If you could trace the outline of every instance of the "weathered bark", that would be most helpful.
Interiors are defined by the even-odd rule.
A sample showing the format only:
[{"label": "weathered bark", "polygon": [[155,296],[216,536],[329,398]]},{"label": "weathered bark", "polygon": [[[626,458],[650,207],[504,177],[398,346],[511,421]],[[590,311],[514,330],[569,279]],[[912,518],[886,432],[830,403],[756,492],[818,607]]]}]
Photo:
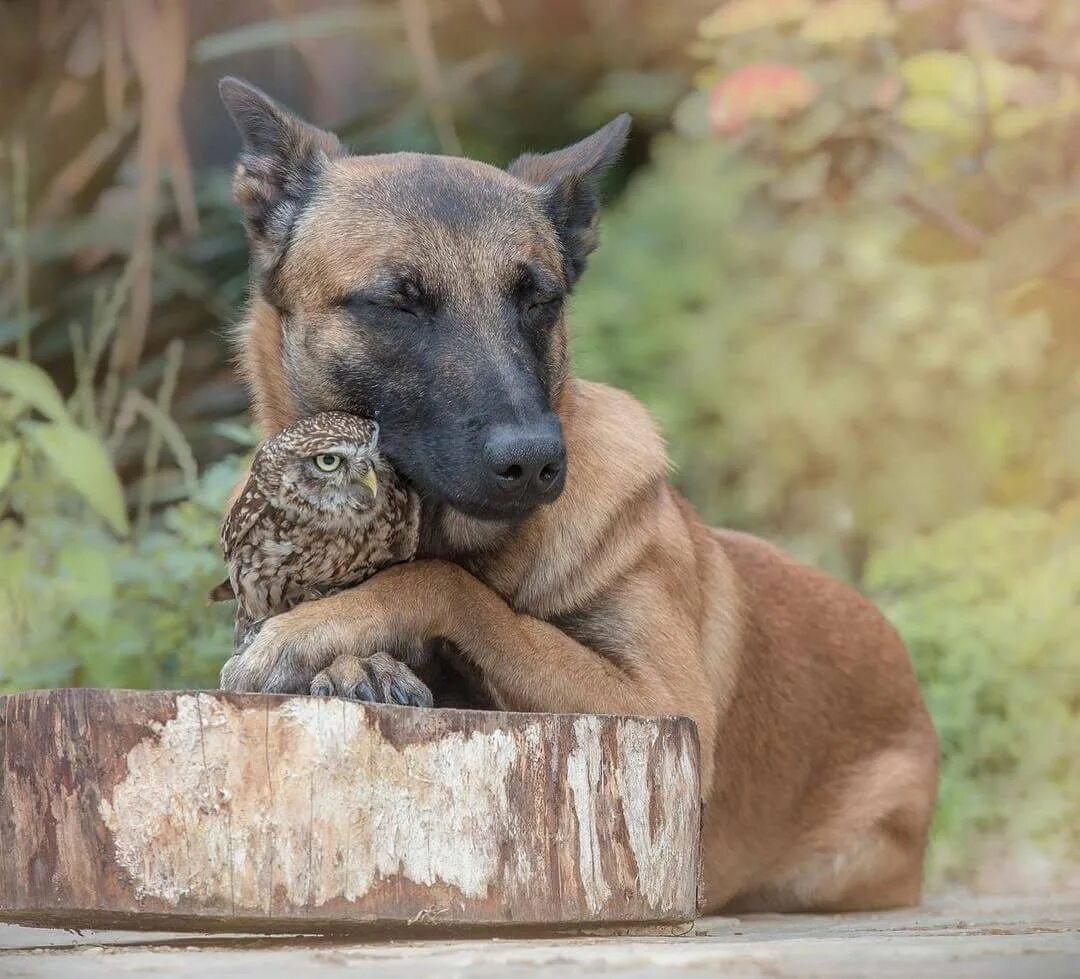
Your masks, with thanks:
[{"label": "weathered bark", "polygon": [[59,690],[0,696],[0,919],[93,926],[292,931],[410,926],[423,930],[520,927],[556,930],[672,924],[695,918],[699,871],[698,743],[695,726],[686,718],[649,719],[375,707],[334,699],[210,693]]}]

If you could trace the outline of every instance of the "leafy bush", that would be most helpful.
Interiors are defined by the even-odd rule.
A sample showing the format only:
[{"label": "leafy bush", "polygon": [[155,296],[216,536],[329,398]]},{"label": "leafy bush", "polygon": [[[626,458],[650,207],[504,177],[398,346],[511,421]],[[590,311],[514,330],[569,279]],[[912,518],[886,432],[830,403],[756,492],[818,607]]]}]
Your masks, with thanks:
[{"label": "leafy bush", "polygon": [[32,523],[9,518],[0,522],[0,545],[6,557],[0,572],[0,615],[9,626],[0,657],[0,690],[64,686],[134,687],[138,688],[215,687],[220,668],[232,645],[231,611],[225,606],[208,606],[206,595],[223,574],[216,534],[225,498],[242,470],[232,459],[209,468],[195,497],[167,509],[161,527],[131,540],[118,540],[102,524],[77,513],[67,493],[46,473],[34,472],[32,491],[45,512],[34,515]]},{"label": "leafy bush", "polygon": [[865,582],[907,639],[942,740],[944,760],[933,867],[936,878],[963,878],[974,860],[1006,843],[1016,846],[1031,840],[1047,849],[1062,873],[1080,864],[1080,675],[1075,636],[1080,635],[1080,508],[1073,506],[1054,513],[1025,508],[985,510],[954,521],[932,535],[878,552],[870,561]]},{"label": "leafy bush", "polygon": [[48,375],[30,363],[0,357],[0,553],[0,620],[7,626],[0,652],[0,690],[40,686],[88,685],[154,687],[214,685],[220,665],[231,647],[231,623],[227,608],[208,608],[205,595],[223,571],[216,539],[224,501],[243,470],[237,458],[212,466],[199,480],[190,498],[166,511],[158,524],[132,535],[123,491],[104,440],[94,431],[79,425]]}]

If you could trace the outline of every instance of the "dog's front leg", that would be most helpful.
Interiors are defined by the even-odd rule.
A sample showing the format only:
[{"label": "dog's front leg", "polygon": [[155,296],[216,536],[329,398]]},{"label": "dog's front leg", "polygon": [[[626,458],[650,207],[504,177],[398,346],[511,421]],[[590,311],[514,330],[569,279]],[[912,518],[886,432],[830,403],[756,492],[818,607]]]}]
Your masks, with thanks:
[{"label": "dog's front leg", "polygon": [[229,688],[273,692],[307,691],[314,677],[342,656],[368,657],[384,649],[420,648],[431,639],[447,639],[481,674],[498,707],[515,710],[652,714],[696,713],[687,692],[705,687],[701,680],[665,671],[664,661],[692,662],[672,650],[641,650],[632,672],[571,638],[549,623],[514,611],[496,593],[456,564],[426,559],[386,569],[360,585],[327,598],[305,603],[268,621],[222,680]]},{"label": "dog's front leg", "polygon": [[551,624],[512,610],[499,595],[459,566],[433,559],[389,567],[355,588],[299,606],[270,620],[233,664],[226,689],[307,693],[317,674],[333,677],[340,660],[350,657],[369,658],[384,649],[420,649],[433,639],[446,639],[480,676],[494,707],[521,711],[692,716],[699,728],[703,787],[711,785],[717,710],[694,646],[695,630],[684,622],[684,628],[654,629],[636,639],[632,663],[618,663],[580,643]]}]

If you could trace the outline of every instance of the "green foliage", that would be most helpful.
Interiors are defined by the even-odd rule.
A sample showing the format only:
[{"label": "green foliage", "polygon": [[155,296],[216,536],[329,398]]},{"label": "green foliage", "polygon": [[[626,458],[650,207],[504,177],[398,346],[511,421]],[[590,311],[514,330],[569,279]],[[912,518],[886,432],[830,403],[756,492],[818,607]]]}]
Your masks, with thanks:
[{"label": "green foliage", "polygon": [[1002,318],[989,293],[986,267],[923,265],[899,253],[913,220],[900,210],[845,204],[770,223],[742,203],[763,178],[707,142],[670,140],[657,151],[657,168],[634,181],[623,206],[608,216],[602,248],[573,308],[579,366],[588,374],[633,389],[657,411],[670,434],[681,485],[712,519],[778,535],[806,558],[854,578],[867,551],[988,502],[1055,498],[1080,466],[1073,433],[1078,417],[1074,409],[1047,418],[1048,398],[1067,404],[1073,378],[1062,376],[1057,389],[1046,389],[1055,354],[1050,325],[1039,309],[1015,315],[997,328],[986,328]]},{"label": "green foliage", "polygon": [[[75,392],[70,408],[48,375],[33,364],[0,357],[0,554],[0,620],[5,623],[4,643],[0,646],[0,689],[77,685],[156,687],[214,685],[224,655],[231,647],[231,623],[227,609],[207,607],[206,595],[222,571],[216,535],[226,496],[243,471],[236,457],[210,468],[201,479],[194,477],[189,497],[163,514],[155,527],[131,537],[124,492],[107,445],[93,427],[84,427],[72,417],[78,407],[86,408],[81,392]],[[173,443],[180,436],[151,411],[150,422],[162,426]],[[124,402],[129,405],[154,404],[132,389]],[[173,444],[173,451],[186,460],[186,447]]]},{"label": "green foliage", "polygon": [[48,460],[54,473],[76,490],[117,534],[126,534],[128,530],[127,516],[121,486],[99,439],[69,423],[48,423],[44,424],[28,424],[24,430],[44,458]]},{"label": "green foliage", "polygon": [[1005,840],[1013,845],[1029,839],[1046,847],[1063,873],[1080,861],[1080,667],[1075,644],[1080,631],[1080,512],[1075,507],[1056,513],[1019,508],[981,511],[948,524],[940,532],[875,553],[867,570],[866,583],[904,635],[913,654],[942,741],[943,769],[932,866],[935,878],[963,878],[974,857]]},{"label": "green foliage", "polygon": [[6,557],[0,567],[0,618],[7,626],[0,650],[0,690],[79,685],[114,687],[213,687],[232,642],[231,610],[225,606],[208,606],[206,595],[223,574],[216,536],[225,499],[242,472],[239,460],[231,459],[213,466],[203,475],[194,497],[168,509],[159,526],[133,540],[116,538],[99,520],[88,519],[71,506],[71,492],[46,469],[27,466],[11,493],[15,501],[33,499],[33,510],[0,519],[0,549]]},{"label": "green foliage", "polygon": [[6,357],[0,357],[0,390],[10,398],[27,405],[53,421],[66,421],[68,417],[62,396],[46,372],[35,364]]},{"label": "green foliage", "polygon": [[[0,356],[0,478],[0,490],[8,490],[14,498],[14,504],[25,518],[35,512],[39,501],[32,486],[23,486],[15,477],[21,459],[26,469],[40,473],[45,462],[49,476],[67,485],[118,534],[125,535],[129,529],[123,491],[104,444],[98,436],[77,426],[71,418],[58,389],[45,372],[35,365]],[[36,421],[24,416],[34,411],[46,416],[49,421]]]}]

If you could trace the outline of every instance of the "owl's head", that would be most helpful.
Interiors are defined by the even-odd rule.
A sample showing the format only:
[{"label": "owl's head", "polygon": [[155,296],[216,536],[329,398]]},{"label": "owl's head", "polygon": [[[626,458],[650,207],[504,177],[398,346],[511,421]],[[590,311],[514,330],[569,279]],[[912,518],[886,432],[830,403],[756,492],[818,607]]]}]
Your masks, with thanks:
[{"label": "owl's head", "polygon": [[266,499],[278,508],[313,511],[330,517],[374,508],[378,497],[380,477],[389,471],[377,451],[378,425],[374,421],[339,412],[325,412],[296,422],[262,444],[253,461],[251,472]]}]

